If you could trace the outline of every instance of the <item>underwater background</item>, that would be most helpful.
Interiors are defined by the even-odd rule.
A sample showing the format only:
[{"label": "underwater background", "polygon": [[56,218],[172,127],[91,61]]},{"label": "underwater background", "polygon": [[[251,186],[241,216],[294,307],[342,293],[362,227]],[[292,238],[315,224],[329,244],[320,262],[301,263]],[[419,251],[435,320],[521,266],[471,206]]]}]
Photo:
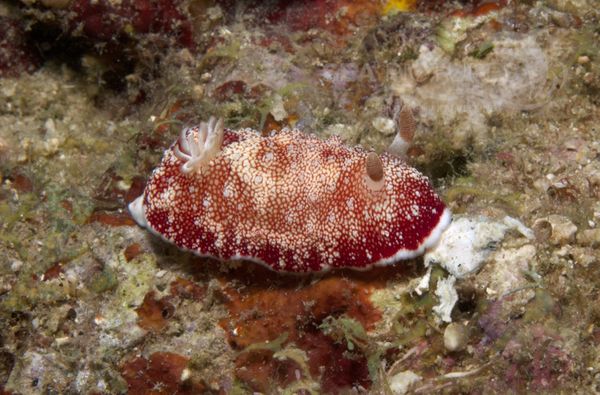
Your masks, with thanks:
[{"label": "underwater background", "polygon": [[[0,394],[211,394],[598,393],[600,389],[600,5],[598,0],[487,1],[403,0],[254,0],[0,0]],[[405,160],[427,176],[453,214],[459,240],[453,258],[418,258],[364,271],[342,270],[300,275],[281,274],[247,261],[221,262],[182,251],[137,226],[125,207],[142,193],[147,178],[183,128],[217,116],[231,129],[252,128],[266,134],[289,126],[325,138],[338,135],[344,143],[383,153],[397,134],[393,114],[397,100],[414,112],[414,139]]]}]

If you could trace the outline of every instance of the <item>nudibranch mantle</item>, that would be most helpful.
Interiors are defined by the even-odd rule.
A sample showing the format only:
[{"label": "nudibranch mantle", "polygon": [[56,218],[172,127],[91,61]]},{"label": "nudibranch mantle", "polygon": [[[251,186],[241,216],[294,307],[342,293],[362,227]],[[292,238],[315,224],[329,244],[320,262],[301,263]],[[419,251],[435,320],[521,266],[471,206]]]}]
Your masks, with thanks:
[{"label": "nudibranch mantle", "polygon": [[128,206],[137,223],[181,248],[223,260],[245,259],[261,263],[277,271],[296,272],[312,272],[344,267],[364,269],[418,256],[436,243],[451,220],[450,212],[432,188],[427,178],[401,160],[388,154],[377,155],[360,147],[347,147],[336,137],[325,140],[294,130],[285,129],[267,136],[250,129],[235,131],[223,128],[223,122],[212,119],[207,123],[183,130],[179,139],[166,151],[160,164],[153,172],[142,195]]}]

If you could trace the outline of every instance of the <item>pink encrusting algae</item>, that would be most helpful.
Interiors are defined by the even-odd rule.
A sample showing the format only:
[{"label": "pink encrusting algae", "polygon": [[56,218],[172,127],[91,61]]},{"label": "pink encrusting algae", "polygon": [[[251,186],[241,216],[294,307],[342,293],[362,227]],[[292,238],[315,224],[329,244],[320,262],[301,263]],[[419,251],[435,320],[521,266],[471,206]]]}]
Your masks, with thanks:
[{"label": "pink encrusting algae", "polygon": [[321,271],[340,267],[367,268],[414,257],[435,244],[450,221],[450,212],[431,187],[427,178],[401,160],[388,154],[379,156],[362,148],[345,146],[338,137],[323,140],[296,130],[282,130],[265,137],[250,128],[236,131],[223,128],[222,121],[212,121],[183,130],[181,136],[165,153],[161,163],[153,172],[143,194],[130,205],[130,211],[138,223],[180,247],[202,255],[225,259],[245,259],[262,263],[277,271],[300,272]]}]

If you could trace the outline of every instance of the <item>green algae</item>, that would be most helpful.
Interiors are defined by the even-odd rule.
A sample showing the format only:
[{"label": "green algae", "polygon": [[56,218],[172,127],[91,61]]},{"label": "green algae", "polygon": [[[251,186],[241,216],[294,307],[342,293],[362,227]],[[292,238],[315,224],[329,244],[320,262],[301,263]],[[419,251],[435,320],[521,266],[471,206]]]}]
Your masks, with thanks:
[{"label": "green algae", "polygon": [[403,49],[399,56],[399,59],[398,59],[400,63],[404,63],[409,61],[418,59],[418,52],[412,47],[408,47]]},{"label": "green algae", "polygon": [[488,41],[483,43],[478,47],[472,51],[468,53],[468,55],[476,59],[483,59],[494,50],[494,44]]},{"label": "green algae", "polygon": [[524,322],[529,323],[542,321],[552,316],[552,313],[556,305],[556,303],[554,299],[548,291],[542,288],[537,288],[535,291],[535,298],[528,304],[523,318]]},{"label": "green algae", "polygon": [[115,288],[112,281],[99,280],[101,285],[112,286],[112,297],[103,306],[97,323],[105,334],[98,349],[98,353],[109,355],[135,341],[143,336],[143,330],[137,326],[137,314],[135,310],[143,301],[144,297],[152,288],[156,266],[156,258],[150,254],[141,254],[129,262],[125,258],[121,252],[117,257],[116,262],[109,263],[118,274],[119,280],[118,284]]},{"label": "green algae", "polygon": [[284,332],[274,340],[257,343],[252,344],[243,349],[240,353],[250,352],[257,350],[267,350],[275,353],[283,349],[283,345],[287,340],[289,336],[289,332]]},{"label": "green algae", "polygon": [[331,316],[325,318],[319,326],[323,333],[331,337],[336,341],[345,343],[348,350],[353,352],[357,347],[362,350],[368,340],[366,331],[360,322],[354,319],[344,315],[336,318]]},{"label": "green algae", "polygon": [[470,18],[456,17],[452,17],[441,22],[437,27],[435,36],[438,44],[443,50],[449,54],[453,54],[458,43],[467,37],[466,32],[472,25]]},{"label": "green algae", "polygon": [[278,360],[290,360],[296,363],[300,367],[303,377],[303,379],[296,381],[284,389],[282,393],[287,394],[295,394],[301,390],[307,391],[312,394],[318,394],[320,389],[320,385],[314,381],[310,373],[309,364],[309,359],[307,353],[303,350],[297,348],[292,345],[285,346],[285,348],[275,352],[272,356]]},{"label": "green algae", "polygon": [[200,70],[208,69],[210,65],[221,60],[232,63],[240,57],[241,42],[233,39],[231,43],[220,45],[208,52],[203,56],[200,64],[198,68]]},{"label": "green algae", "polygon": [[444,190],[444,197],[446,202],[456,202],[466,197],[473,197],[482,201],[488,201],[507,208],[508,212],[515,213],[519,213],[520,211],[523,194],[519,192],[515,192],[506,194],[499,193],[492,189],[482,189],[479,184],[478,180],[472,177],[460,177],[455,179],[452,186]]},{"label": "green algae", "polygon": [[104,265],[101,271],[95,274],[89,283],[89,287],[92,292],[99,294],[115,289],[119,283],[117,272],[112,268],[108,265]]},{"label": "green algae", "polygon": [[36,194],[32,193],[21,193],[17,202],[3,201],[0,202],[0,222],[7,233],[10,233],[12,228],[18,223],[35,219],[37,214],[35,210],[39,205],[39,199]]},{"label": "green algae", "polygon": [[156,257],[152,254],[141,254],[128,262],[122,251],[117,258],[117,263],[119,265],[114,268],[118,270],[120,280],[115,292],[118,298],[112,307],[115,314],[119,314],[128,311],[133,306],[137,306],[141,304],[145,296],[152,286],[157,266]]},{"label": "green algae", "polygon": [[70,298],[71,287],[66,287],[62,281],[55,281],[39,282],[34,274],[29,271],[23,271],[19,276],[17,281],[14,285],[10,294],[0,301],[0,309],[11,312],[14,311],[27,311],[38,305],[50,305],[66,301]]},{"label": "green algae", "polygon": [[1,242],[17,254],[21,260],[27,260],[29,256],[29,246],[24,243],[20,234],[16,233],[17,232],[12,233],[8,233],[0,234],[0,242]]}]

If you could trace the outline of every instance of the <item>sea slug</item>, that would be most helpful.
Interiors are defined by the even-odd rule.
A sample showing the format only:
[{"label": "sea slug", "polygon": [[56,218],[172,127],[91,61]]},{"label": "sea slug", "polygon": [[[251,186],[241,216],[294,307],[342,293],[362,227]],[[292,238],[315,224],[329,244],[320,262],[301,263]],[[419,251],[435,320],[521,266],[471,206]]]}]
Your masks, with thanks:
[{"label": "sea slug", "polygon": [[359,147],[348,147],[337,137],[324,140],[297,130],[285,129],[263,137],[259,132],[249,129],[235,131],[224,128],[222,120],[211,118],[209,122],[183,129],[179,138],[165,153],[161,163],[153,172],[142,195],[128,206],[137,223],[178,246],[204,256],[209,256],[224,260],[241,259],[259,262],[277,271],[308,272],[344,267],[363,269],[376,265],[384,265],[415,257],[434,245],[451,220],[450,212],[432,188],[427,178],[398,158],[386,153],[379,155]]}]

